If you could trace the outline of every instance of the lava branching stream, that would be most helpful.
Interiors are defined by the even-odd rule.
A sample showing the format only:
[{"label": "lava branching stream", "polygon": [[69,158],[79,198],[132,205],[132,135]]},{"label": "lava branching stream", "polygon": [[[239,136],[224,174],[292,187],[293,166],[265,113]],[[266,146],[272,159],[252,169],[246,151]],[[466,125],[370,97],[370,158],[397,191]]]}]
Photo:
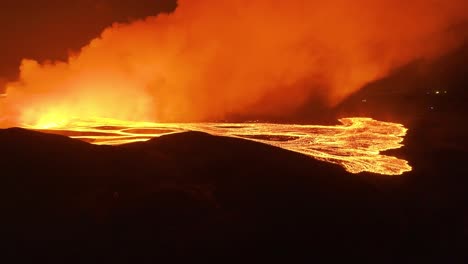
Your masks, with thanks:
[{"label": "lava branching stream", "polygon": [[41,126],[25,126],[28,128],[50,133],[59,134],[96,144],[116,145],[147,140],[164,135],[188,131],[200,131],[215,135],[241,138],[271,145],[292,151],[308,155],[316,159],[341,165],[350,173],[370,172],[387,175],[399,175],[412,169],[406,160],[391,156],[381,154],[382,151],[400,148],[407,129],[401,124],[379,121],[369,118],[340,118],[341,125],[330,126],[314,125],[302,125],[259,123],[166,123],[130,122],[105,119],[77,120],[61,125],[45,127]]}]

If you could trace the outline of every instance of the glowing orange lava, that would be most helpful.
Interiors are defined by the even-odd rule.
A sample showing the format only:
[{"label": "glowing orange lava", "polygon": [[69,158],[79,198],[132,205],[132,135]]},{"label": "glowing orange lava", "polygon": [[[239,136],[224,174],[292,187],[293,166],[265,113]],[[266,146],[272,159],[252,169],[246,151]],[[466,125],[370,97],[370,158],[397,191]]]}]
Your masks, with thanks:
[{"label": "glowing orange lava", "polygon": [[187,131],[200,131],[215,135],[241,138],[271,145],[292,151],[308,155],[316,159],[341,165],[350,173],[370,172],[387,175],[399,175],[412,169],[406,160],[381,154],[382,151],[400,148],[407,129],[401,124],[379,121],[369,118],[345,118],[338,120],[343,124],[334,126],[278,124],[264,123],[167,123],[131,122],[100,118],[95,118],[86,120],[81,119],[73,120],[41,123],[33,126],[25,126],[28,128],[67,136],[96,144],[116,145],[147,140],[158,136]]}]

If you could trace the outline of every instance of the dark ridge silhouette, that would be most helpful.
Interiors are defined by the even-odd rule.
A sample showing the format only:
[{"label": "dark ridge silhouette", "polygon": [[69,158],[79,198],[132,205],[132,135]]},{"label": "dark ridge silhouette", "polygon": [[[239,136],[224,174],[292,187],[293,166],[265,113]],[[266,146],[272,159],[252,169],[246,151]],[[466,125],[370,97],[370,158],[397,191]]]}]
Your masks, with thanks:
[{"label": "dark ridge silhouette", "polygon": [[430,262],[462,260],[468,232],[466,208],[466,173],[456,171],[455,163],[459,165],[466,156],[440,149],[428,158],[421,150],[410,149],[399,154],[408,156],[415,170],[402,176],[393,177],[367,174],[352,175],[336,165],[318,161],[300,154],[242,139],[213,136],[198,131],[163,136],[149,141],[118,146],[98,146],[56,135],[13,128],[0,130],[1,159],[0,200],[2,215],[0,222],[1,239],[8,253],[3,257],[14,257],[16,261],[30,262],[45,258],[49,262],[86,262],[91,259],[105,263],[132,263],[146,260],[155,261],[209,260],[220,261],[259,257],[264,261],[302,259],[348,260],[353,259],[391,263],[413,260]]},{"label": "dark ridge silhouette", "polygon": [[[468,81],[466,77],[468,73],[468,39],[465,44],[458,49],[434,61],[415,61],[397,70],[392,74],[383,79],[371,83],[350,96],[335,109],[337,116],[363,115],[382,120],[397,121],[409,124],[415,123],[422,119],[447,120],[451,122],[459,122],[458,118],[467,115],[465,104],[468,95],[467,88]],[[465,124],[459,123],[460,128],[466,128]]]}]

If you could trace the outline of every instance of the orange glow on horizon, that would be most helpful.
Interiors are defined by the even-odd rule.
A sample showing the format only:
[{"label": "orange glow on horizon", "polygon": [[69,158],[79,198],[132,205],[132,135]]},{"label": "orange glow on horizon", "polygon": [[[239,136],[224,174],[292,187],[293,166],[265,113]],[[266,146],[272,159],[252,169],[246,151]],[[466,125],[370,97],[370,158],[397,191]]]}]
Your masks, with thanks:
[{"label": "orange glow on horizon", "polygon": [[19,80],[5,84],[8,96],[0,99],[0,126],[19,124],[58,123],[68,122],[69,117],[84,119],[92,117],[107,117],[121,120],[163,122],[201,122],[228,118],[230,114],[246,116],[262,115],[283,117],[293,113],[312,100],[322,103],[326,107],[332,107],[367,83],[383,77],[393,70],[416,59],[435,57],[457,46],[462,38],[450,29],[468,19],[467,0],[432,1],[356,0],[305,1],[235,0],[229,1],[207,0],[194,1],[180,0],[174,13],[155,16],[125,24],[116,24],[104,30],[101,35],[79,51],[72,54],[67,61],[41,62],[26,58],[21,64]]}]

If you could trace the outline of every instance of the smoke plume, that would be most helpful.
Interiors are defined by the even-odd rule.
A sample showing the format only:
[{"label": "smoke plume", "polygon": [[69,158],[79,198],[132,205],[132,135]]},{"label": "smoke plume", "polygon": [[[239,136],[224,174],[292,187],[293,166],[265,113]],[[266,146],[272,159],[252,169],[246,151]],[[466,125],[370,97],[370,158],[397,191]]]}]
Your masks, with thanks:
[{"label": "smoke plume", "polygon": [[19,81],[7,84],[7,97],[0,100],[0,110],[4,123],[33,124],[50,121],[65,122],[70,118],[104,117],[138,121],[201,121],[219,119],[234,114],[257,114],[286,115],[303,106],[311,98],[319,98],[331,107],[370,81],[383,77],[394,69],[416,59],[437,57],[460,44],[462,38],[452,29],[465,22],[468,17],[468,2],[464,0],[380,0],[337,0],[323,1],[295,0],[291,1],[249,0],[220,1],[214,0],[180,0],[178,8],[171,14],[160,15],[126,24],[114,24],[65,62],[53,61],[39,62],[27,58],[22,62]]}]

